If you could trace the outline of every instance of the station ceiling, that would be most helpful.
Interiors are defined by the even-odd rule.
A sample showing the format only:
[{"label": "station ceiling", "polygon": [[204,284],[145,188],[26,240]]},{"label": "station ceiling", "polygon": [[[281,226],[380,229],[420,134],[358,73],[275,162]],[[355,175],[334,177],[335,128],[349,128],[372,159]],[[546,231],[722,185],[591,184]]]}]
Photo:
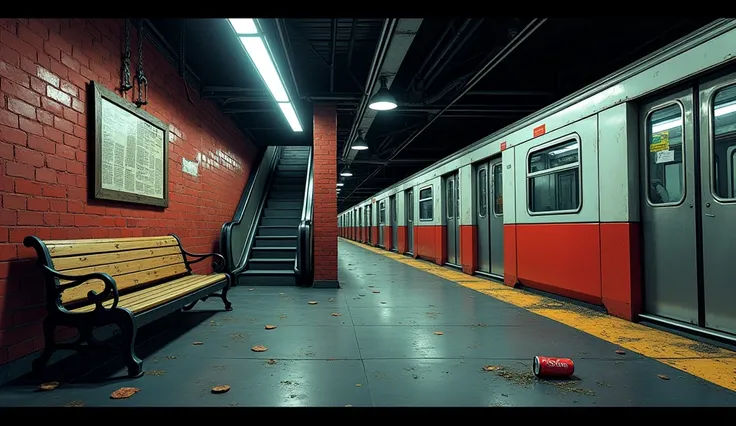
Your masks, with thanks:
[{"label": "station ceiling", "polygon": [[[520,119],[710,23],[714,18],[669,18],[655,22],[646,17],[613,17],[609,18],[485,18],[375,19],[361,18],[259,19],[262,29],[304,129],[301,133],[293,132],[225,19],[155,19],[146,21],[153,37],[174,57],[184,56],[189,76],[203,97],[212,98],[258,146],[311,144],[312,106],[319,103],[336,104],[338,116],[338,170],[349,167],[354,176],[342,178],[344,185],[337,199],[339,212],[493,132]],[[399,106],[393,110],[376,112],[367,108],[367,100],[380,88],[382,76]],[[350,149],[351,143],[361,134],[370,148],[362,152]]]}]

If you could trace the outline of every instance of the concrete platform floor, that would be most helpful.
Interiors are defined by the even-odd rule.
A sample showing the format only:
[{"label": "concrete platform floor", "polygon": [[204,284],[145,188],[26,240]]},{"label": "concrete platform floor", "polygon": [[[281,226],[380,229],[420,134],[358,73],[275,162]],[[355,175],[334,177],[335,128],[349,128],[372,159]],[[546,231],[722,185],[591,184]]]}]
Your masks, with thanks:
[{"label": "concrete platform floor", "polygon": [[[63,367],[51,368],[42,380],[59,380],[62,386],[50,392],[35,392],[40,380],[27,378],[0,388],[0,406],[494,406],[736,406],[736,392],[630,350],[625,344],[616,344],[467,287],[480,286],[475,279],[459,284],[417,267],[419,261],[405,262],[341,239],[339,249],[340,290],[281,287],[233,288],[231,295],[235,310],[225,313],[218,299],[199,304],[193,311],[178,313],[141,329],[137,351],[148,374],[138,379],[127,379],[119,360],[114,358],[91,370],[89,367],[105,360],[94,355],[92,359],[70,358]],[[576,374],[572,380],[537,380],[531,374],[531,361],[534,355],[566,356],[575,359]],[[124,385],[141,389],[129,399],[111,400],[109,394]],[[226,394],[211,394],[211,387],[225,383],[232,387]],[[605,316],[580,308],[574,310],[592,320]],[[251,352],[253,345],[267,346],[267,352]],[[494,371],[482,371],[485,365],[500,367]],[[266,324],[277,325],[275,330],[265,330]]]}]

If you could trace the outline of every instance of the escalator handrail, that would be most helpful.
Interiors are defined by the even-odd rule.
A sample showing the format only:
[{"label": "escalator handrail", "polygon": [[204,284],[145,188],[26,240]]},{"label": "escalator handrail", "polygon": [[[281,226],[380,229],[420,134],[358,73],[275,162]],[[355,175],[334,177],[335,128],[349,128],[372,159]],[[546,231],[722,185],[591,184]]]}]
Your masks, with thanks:
[{"label": "escalator handrail", "polygon": [[[232,236],[233,228],[241,224],[244,219],[244,215],[253,195],[253,190],[257,183],[261,183],[264,178],[264,186],[268,185],[269,178],[274,168],[278,161],[281,148],[276,146],[269,146],[260,154],[257,160],[258,165],[254,173],[252,171],[244,192],[234,214],[233,220],[224,224],[221,229],[220,247],[220,251],[224,256],[226,260],[226,271],[230,273],[235,273],[244,266],[246,259],[245,252],[252,242],[259,214],[256,214],[250,218],[250,226],[247,232],[244,245],[240,251],[239,265],[234,265],[232,242]],[[262,202],[268,188],[264,188],[263,195],[259,201]]]},{"label": "escalator handrail", "polygon": [[312,224],[313,202],[313,185],[314,181],[313,170],[313,148],[309,148],[306,182],[303,200],[303,204],[299,226],[297,232],[297,252],[295,257],[294,270],[296,275],[303,281],[310,278],[312,266]]}]

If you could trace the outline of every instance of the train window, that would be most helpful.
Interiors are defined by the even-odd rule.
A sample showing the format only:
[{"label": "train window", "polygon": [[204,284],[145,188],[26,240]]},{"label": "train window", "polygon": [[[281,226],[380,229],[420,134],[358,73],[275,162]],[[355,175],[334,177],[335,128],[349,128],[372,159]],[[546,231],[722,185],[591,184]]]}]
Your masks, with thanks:
[{"label": "train window", "polygon": [[713,98],[711,114],[712,126],[712,132],[711,139],[714,165],[713,181],[714,195],[722,199],[736,199],[736,189],[734,185],[736,181],[736,138],[736,85],[731,85],[718,90]]},{"label": "train window", "polygon": [[478,182],[477,183],[478,190],[477,191],[477,195],[478,215],[481,217],[485,217],[487,212],[488,190],[488,186],[487,169],[484,167],[478,171],[477,178]]},{"label": "train window", "polygon": [[408,191],[408,195],[406,199],[407,204],[406,209],[407,207],[407,221],[409,222],[413,222],[414,220],[414,212],[413,195],[413,191]]},{"label": "train window", "polygon": [[682,120],[683,114],[680,104],[672,104],[650,113],[647,118],[647,149],[649,158],[647,166],[648,196],[649,202],[655,205],[679,203],[684,199],[684,178]]},{"label": "train window", "polygon": [[450,180],[447,183],[446,196],[447,194],[447,205],[446,209],[447,213],[447,218],[452,220],[453,216],[453,210],[454,202],[453,204],[454,185],[454,181]]},{"label": "train window", "polygon": [[[530,213],[569,212],[577,211],[581,206],[580,187],[580,163],[579,159],[580,155],[579,142],[576,138],[570,138],[561,142],[530,153],[528,161],[528,203]],[[499,202],[497,197],[493,207]],[[499,188],[500,196],[503,188]]]},{"label": "train window", "polygon": [[419,197],[420,221],[429,221],[433,220],[433,202],[432,187],[428,187],[420,190]]},{"label": "train window", "polygon": [[386,221],[384,220],[386,219],[385,214],[385,201],[381,201],[379,204],[379,223],[383,225]]},{"label": "train window", "polygon": [[493,172],[493,185],[494,207],[494,215],[503,215],[503,172],[502,165],[503,164],[499,163],[494,165],[492,172]]}]

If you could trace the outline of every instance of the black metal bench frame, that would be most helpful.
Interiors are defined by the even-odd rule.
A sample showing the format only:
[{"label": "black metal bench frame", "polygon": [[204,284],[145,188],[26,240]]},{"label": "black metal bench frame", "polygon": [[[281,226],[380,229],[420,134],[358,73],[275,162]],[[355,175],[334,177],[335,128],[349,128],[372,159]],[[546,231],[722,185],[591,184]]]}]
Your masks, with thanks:
[{"label": "black metal bench frame", "polygon": [[[223,301],[226,311],[232,311],[232,305],[227,296],[232,280],[228,273],[225,279],[202,288],[184,296],[135,315],[126,308],[118,307],[119,295],[115,280],[109,274],[98,272],[77,276],[63,274],[54,269],[51,255],[42,240],[34,236],[29,236],[24,239],[24,246],[35,248],[38,258],[37,263],[42,270],[46,294],[46,303],[47,315],[43,323],[45,347],[41,355],[33,361],[33,370],[37,375],[43,370],[53,353],[60,349],[74,350],[81,352],[96,349],[115,349],[121,352],[128,370],[128,376],[136,378],[143,375],[143,362],[136,356],[134,348],[137,331],[142,326],[180,310],[190,311],[197,302],[206,300],[210,297],[219,297]],[[66,309],[61,302],[62,292],[94,279],[102,280],[106,287],[101,293],[91,290],[87,295],[88,301],[96,306],[92,312],[75,313]],[[191,265],[212,256],[212,265],[215,272],[223,274],[225,267],[225,258],[218,253],[198,254],[189,252],[184,249],[179,238],[175,234],[170,234],[177,242],[183,256],[187,271],[192,274]],[[99,341],[93,335],[93,329],[113,324],[120,328],[122,337],[122,345],[117,347],[109,343]],[[79,330],[79,337],[73,342],[57,344],[54,332],[59,326],[73,327]],[[113,304],[108,308],[104,307],[103,302],[113,299]],[[65,284],[60,284],[59,280],[70,280]]]}]

